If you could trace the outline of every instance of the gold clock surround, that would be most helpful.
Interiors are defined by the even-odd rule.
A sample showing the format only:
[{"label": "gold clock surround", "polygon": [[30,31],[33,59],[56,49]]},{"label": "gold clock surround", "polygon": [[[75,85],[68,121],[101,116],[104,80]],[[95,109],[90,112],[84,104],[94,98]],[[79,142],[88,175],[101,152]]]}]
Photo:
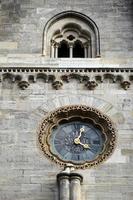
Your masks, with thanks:
[{"label": "gold clock surround", "polygon": [[[115,148],[116,144],[116,130],[114,125],[112,121],[106,115],[102,113],[98,110],[94,108],[83,105],[71,105],[69,106],[61,107],[54,111],[49,113],[43,120],[41,124],[39,129],[38,136],[39,145],[44,154],[51,160],[61,166],[65,166],[69,163],[73,164],[75,169],[83,169],[97,166],[98,165],[107,159],[113,152]],[[75,118],[76,118],[90,122],[95,126],[102,130],[102,132],[105,136],[106,140],[103,151],[93,160],[91,161],[85,161],[82,163],[76,164],[72,162],[68,162],[62,159],[61,159],[52,152],[51,152],[49,143],[48,142],[51,131],[53,127],[58,125],[61,121],[65,120],[66,121],[70,121],[74,119]]]}]

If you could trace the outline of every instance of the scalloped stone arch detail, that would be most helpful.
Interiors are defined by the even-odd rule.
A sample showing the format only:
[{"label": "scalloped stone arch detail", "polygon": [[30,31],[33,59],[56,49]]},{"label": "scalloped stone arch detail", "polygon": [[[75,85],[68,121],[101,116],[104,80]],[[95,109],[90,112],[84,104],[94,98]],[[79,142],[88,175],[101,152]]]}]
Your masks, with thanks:
[{"label": "scalloped stone arch detail", "polygon": [[[123,124],[125,120],[125,119],[122,113],[117,110],[117,107],[116,107],[110,102],[102,98],[96,97],[92,95],[84,94],[73,94],[70,92],[71,93],[66,93],[62,94],[58,93],[58,95],[53,95],[53,97],[47,98],[46,99],[40,106],[36,107],[36,108],[32,114],[34,119],[35,118],[38,116],[38,120],[39,120],[51,111],[63,106],[78,104],[82,104],[87,106],[96,108],[97,109],[108,116],[108,117],[112,119],[112,121],[116,124]],[[45,96],[47,96],[46,94]]]},{"label": "scalloped stone arch detail", "polygon": [[[85,58],[93,58],[100,57],[100,37],[99,30],[96,24],[92,19],[85,15],[81,13],[74,11],[66,11],[58,14],[52,17],[46,24],[44,28],[43,34],[42,51],[43,56],[57,58],[58,56],[58,45],[59,47],[61,41],[65,39],[69,44],[71,48],[75,40],[80,40],[83,44],[84,46]],[[73,37],[73,39],[69,40],[69,36]],[[69,54],[71,54],[71,58],[73,57],[71,53]],[[70,25],[73,24],[73,26]]]}]

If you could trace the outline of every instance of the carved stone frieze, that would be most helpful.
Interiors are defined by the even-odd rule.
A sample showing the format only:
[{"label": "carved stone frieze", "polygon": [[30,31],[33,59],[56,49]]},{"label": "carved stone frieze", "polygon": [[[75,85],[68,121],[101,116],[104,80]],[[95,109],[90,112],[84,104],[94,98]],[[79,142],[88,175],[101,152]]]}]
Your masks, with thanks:
[{"label": "carved stone frieze", "polygon": [[14,68],[13,67],[7,68],[3,67],[5,68],[0,68],[0,82],[4,82],[7,79],[9,79],[11,83],[17,83],[20,88],[24,90],[25,89],[31,84],[35,83],[40,79],[45,83],[43,84],[47,83],[51,84],[53,88],[57,90],[62,88],[63,87],[63,83],[68,83],[72,81],[73,80],[77,81],[78,84],[84,84],[87,89],[92,90],[96,89],[96,87],[102,83],[106,83],[106,81],[112,84],[117,84],[121,87],[126,90],[129,89],[133,81],[133,70],[131,69],[114,69],[116,68],[110,69],[97,68],[93,69],[94,68],[88,69],[70,69],[72,68],[66,69],[44,68]]}]

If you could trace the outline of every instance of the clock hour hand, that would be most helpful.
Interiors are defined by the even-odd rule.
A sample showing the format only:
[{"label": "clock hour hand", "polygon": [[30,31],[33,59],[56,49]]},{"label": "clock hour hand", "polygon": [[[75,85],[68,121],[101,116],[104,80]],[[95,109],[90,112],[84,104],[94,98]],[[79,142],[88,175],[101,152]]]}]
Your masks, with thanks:
[{"label": "clock hour hand", "polygon": [[83,131],[84,133],[84,127],[83,127],[81,128],[80,129],[79,136],[74,139],[74,143],[77,144],[81,143],[80,142],[80,138],[82,134]]},{"label": "clock hour hand", "polygon": [[80,144],[81,145],[86,149],[90,149],[89,145],[87,144],[83,144],[80,140],[79,138],[75,138],[74,141],[75,144]]},{"label": "clock hour hand", "polygon": [[84,148],[89,149],[90,149],[90,146],[87,144],[82,144]]},{"label": "clock hour hand", "polygon": [[80,144],[81,145],[85,148],[87,149],[87,148],[91,149],[90,148],[88,144],[83,144],[80,140],[80,138],[82,134],[84,131],[84,127],[82,127],[81,129],[80,127],[80,132],[78,137],[74,139],[74,143],[76,144]]}]

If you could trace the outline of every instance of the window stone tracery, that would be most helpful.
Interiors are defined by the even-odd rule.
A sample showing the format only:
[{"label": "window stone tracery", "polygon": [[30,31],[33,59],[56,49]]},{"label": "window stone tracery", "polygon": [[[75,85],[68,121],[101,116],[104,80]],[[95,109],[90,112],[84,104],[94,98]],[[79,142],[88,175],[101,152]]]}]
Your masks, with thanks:
[{"label": "window stone tracery", "polygon": [[44,30],[43,45],[43,55],[47,57],[56,58],[60,57],[59,58],[63,57],[68,58],[90,58],[99,57],[100,55],[100,48],[99,33],[98,29],[96,25],[91,19],[84,15],[77,12],[72,11],[68,11],[59,14],[52,18],[46,25]]}]

